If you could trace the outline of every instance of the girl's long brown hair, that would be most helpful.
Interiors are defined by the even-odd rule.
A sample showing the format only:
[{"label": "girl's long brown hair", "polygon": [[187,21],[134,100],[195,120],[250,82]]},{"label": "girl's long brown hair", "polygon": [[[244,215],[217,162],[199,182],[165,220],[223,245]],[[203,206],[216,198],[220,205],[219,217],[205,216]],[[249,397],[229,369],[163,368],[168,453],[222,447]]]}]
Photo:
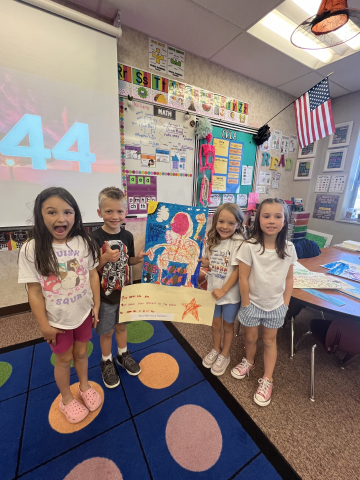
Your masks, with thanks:
[{"label": "girl's long brown hair", "polygon": [[226,203],[219,206],[213,216],[212,225],[208,233],[206,242],[206,246],[209,252],[211,252],[213,248],[220,244],[221,240],[220,236],[216,230],[216,227],[218,220],[221,211],[226,210],[233,214],[236,220],[239,225],[233,234],[240,234],[244,235],[242,231],[242,224],[244,220],[244,216],[242,211],[238,205],[234,203]]},{"label": "girl's long brown hair", "polygon": [[282,206],[284,215],[284,225],[281,231],[277,235],[275,242],[275,248],[279,258],[283,259],[287,256],[290,256],[286,252],[287,240],[287,236],[289,220],[289,210],[285,202],[278,198],[268,198],[263,200],[258,209],[256,213],[254,225],[252,233],[247,242],[259,244],[263,247],[261,254],[263,254],[265,250],[264,235],[261,229],[260,224],[260,218],[262,207],[267,204],[279,204]]},{"label": "girl's long brown hair", "polygon": [[[33,214],[34,216],[34,226],[30,233],[29,238],[35,240],[35,254],[34,261],[36,270],[43,276],[48,276],[51,274],[59,275],[59,266],[57,258],[52,246],[53,237],[45,225],[42,214],[42,205],[44,201],[51,197],[56,196],[60,198],[70,205],[74,209],[75,215],[74,225],[70,231],[67,241],[76,236],[81,236],[88,250],[88,254],[92,256],[94,263],[99,257],[99,248],[96,242],[91,238],[83,224],[79,207],[73,196],[65,189],[60,187],[51,187],[44,190],[36,197]],[[25,254],[27,258],[27,253],[28,243],[25,247]]]}]

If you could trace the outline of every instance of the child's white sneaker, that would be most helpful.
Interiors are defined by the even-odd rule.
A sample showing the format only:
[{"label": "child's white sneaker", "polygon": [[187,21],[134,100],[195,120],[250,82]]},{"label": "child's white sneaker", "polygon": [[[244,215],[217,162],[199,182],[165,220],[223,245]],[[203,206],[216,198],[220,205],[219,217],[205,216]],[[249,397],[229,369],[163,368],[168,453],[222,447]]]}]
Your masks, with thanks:
[{"label": "child's white sneaker", "polygon": [[230,355],[226,357],[221,354],[219,354],[216,360],[211,368],[211,373],[216,376],[220,376],[224,374],[230,362]]},{"label": "child's white sneaker", "polygon": [[255,364],[250,364],[245,357],[244,357],[241,362],[237,365],[231,370],[231,374],[234,378],[238,379],[242,379],[246,377],[244,376],[249,376],[249,372],[255,367]]},{"label": "child's white sneaker", "polygon": [[214,349],[212,349],[204,358],[202,362],[203,366],[206,368],[211,368],[217,359],[219,352],[218,352]]}]

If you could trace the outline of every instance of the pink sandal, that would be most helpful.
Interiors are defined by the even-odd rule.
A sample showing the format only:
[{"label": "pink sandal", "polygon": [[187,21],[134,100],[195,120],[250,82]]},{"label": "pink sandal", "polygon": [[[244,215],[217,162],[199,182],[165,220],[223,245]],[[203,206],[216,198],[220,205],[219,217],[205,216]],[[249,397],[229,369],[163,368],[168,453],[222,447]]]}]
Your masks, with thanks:
[{"label": "pink sandal", "polygon": [[74,424],[79,423],[85,419],[89,413],[88,409],[74,398],[68,405],[64,405],[62,401],[59,402],[59,409],[64,415],[69,422]]},{"label": "pink sandal", "polygon": [[84,392],[82,392],[79,387],[78,393],[78,397],[83,400],[84,403],[87,409],[92,412],[99,408],[102,403],[102,399],[99,393],[91,387]]}]

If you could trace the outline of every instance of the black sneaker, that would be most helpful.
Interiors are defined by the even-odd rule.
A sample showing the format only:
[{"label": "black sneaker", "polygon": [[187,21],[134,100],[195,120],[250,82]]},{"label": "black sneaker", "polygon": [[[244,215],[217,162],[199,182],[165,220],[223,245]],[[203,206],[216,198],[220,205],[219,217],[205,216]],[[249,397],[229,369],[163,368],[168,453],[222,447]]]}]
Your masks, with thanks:
[{"label": "black sneaker", "polygon": [[124,354],[120,355],[118,352],[117,357],[117,363],[127,371],[130,375],[135,376],[139,375],[141,371],[140,365],[132,358],[129,350],[127,350]]},{"label": "black sneaker", "polygon": [[106,387],[109,388],[113,388],[117,387],[120,383],[120,379],[116,366],[114,358],[112,356],[112,360],[107,360],[105,361],[101,359],[101,370],[103,381]]}]

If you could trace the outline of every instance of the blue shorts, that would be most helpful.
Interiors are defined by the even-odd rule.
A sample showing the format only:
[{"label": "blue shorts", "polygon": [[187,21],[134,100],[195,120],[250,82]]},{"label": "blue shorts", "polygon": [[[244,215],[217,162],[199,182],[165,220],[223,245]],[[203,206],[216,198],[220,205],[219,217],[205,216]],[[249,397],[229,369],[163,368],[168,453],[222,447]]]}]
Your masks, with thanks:
[{"label": "blue shorts", "polygon": [[242,307],[239,311],[238,317],[241,324],[247,327],[253,327],[258,326],[261,324],[267,328],[272,329],[270,328],[277,329],[283,326],[285,317],[287,312],[288,308],[284,303],[279,307],[272,311],[265,311],[250,303],[250,305],[246,307]]},{"label": "blue shorts", "polygon": [[224,321],[228,323],[233,323],[236,317],[240,307],[240,301],[239,303],[233,304],[215,305],[214,318],[220,317],[222,316]]}]

